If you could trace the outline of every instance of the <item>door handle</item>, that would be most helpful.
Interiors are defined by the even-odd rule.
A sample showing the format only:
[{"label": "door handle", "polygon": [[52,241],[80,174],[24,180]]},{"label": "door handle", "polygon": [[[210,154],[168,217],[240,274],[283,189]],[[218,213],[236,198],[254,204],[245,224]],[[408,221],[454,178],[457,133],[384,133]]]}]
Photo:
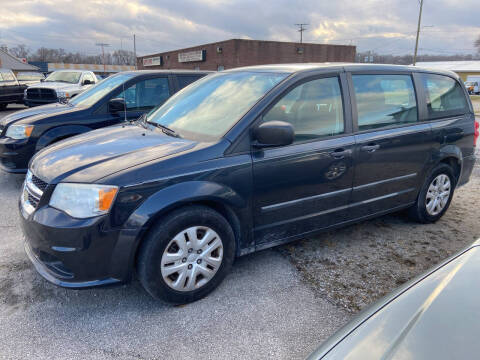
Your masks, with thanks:
[{"label": "door handle", "polygon": [[352,151],[350,149],[346,149],[340,148],[333,151],[329,154],[334,158],[337,159],[342,159],[346,156],[351,154]]},{"label": "door handle", "polygon": [[380,148],[380,145],[376,144],[371,144],[363,146],[361,148],[362,151],[370,152],[370,153],[374,152]]}]

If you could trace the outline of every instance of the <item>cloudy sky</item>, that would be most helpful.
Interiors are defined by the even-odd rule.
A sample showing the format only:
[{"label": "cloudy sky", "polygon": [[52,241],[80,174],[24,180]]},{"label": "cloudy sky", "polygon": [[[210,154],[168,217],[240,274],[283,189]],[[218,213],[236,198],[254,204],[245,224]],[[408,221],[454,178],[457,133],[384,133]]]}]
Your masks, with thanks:
[{"label": "cloudy sky", "polygon": [[[232,38],[245,38],[286,41],[296,41],[300,38],[294,23],[308,23],[308,29],[304,34],[304,42],[348,44],[356,45],[358,51],[371,50],[380,53],[389,53],[397,55],[411,53],[414,45],[419,5],[418,0],[207,0],[73,0],[0,0],[0,43],[11,47],[23,42],[32,49],[44,46],[79,51],[85,54],[97,54],[99,50],[94,43],[103,42],[111,44],[112,48],[133,49],[133,33],[137,35],[137,53],[141,55],[185,47]],[[465,53],[474,53],[473,42],[480,34],[479,0],[424,0],[420,53],[442,54]]]}]

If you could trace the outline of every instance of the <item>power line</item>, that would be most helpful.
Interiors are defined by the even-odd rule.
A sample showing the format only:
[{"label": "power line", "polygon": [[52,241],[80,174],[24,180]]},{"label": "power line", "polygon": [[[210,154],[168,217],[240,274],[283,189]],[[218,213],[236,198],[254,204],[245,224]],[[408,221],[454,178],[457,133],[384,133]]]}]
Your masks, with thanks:
[{"label": "power line", "polygon": [[300,23],[298,24],[294,24],[294,25],[299,27],[298,33],[299,31],[300,35],[300,43],[304,42],[303,41],[303,32],[306,31],[306,27],[304,27],[310,24],[304,23]]}]

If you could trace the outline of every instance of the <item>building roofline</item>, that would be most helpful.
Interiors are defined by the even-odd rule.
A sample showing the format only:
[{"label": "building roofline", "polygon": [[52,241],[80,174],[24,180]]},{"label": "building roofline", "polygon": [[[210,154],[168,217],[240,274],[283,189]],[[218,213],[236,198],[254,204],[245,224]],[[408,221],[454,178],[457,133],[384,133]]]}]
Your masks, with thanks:
[{"label": "building roofline", "polygon": [[353,45],[327,44],[299,42],[276,41],[272,40],[243,39],[239,38],[234,38],[230,39],[197,45],[185,48],[176,49],[165,51],[153,53],[141,56],[137,56],[137,59],[142,59],[146,57],[157,56],[161,54],[165,54],[174,52],[185,51],[196,49],[200,47],[213,45],[223,43],[231,42],[235,41],[252,42],[275,43],[287,44],[304,45],[334,46],[341,47],[350,47],[357,48]]}]

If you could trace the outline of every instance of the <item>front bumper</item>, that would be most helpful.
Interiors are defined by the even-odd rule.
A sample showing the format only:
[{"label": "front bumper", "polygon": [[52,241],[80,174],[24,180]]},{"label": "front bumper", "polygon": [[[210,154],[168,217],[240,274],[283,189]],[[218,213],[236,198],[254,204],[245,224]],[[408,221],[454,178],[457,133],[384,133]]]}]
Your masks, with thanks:
[{"label": "front bumper", "polygon": [[24,212],[20,203],[20,210],[21,226],[26,239],[25,244],[26,253],[40,275],[50,282],[62,287],[73,288],[85,288],[109,285],[122,282],[126,279],[121,279],[110,271],[112,255],[120,233],[120,230],[106,230],[106,223],[107,217],[88,219],[73,219],[62,212],[41,203],[36,211],[29,215]]},{"label": "front bumper", "polygon": [[25,139],[17,140],[5,137],[0,137],[0,168],[6,172],[15,173],[27,173],[28,164],[35,151],[35,144],[29,139]]}]

